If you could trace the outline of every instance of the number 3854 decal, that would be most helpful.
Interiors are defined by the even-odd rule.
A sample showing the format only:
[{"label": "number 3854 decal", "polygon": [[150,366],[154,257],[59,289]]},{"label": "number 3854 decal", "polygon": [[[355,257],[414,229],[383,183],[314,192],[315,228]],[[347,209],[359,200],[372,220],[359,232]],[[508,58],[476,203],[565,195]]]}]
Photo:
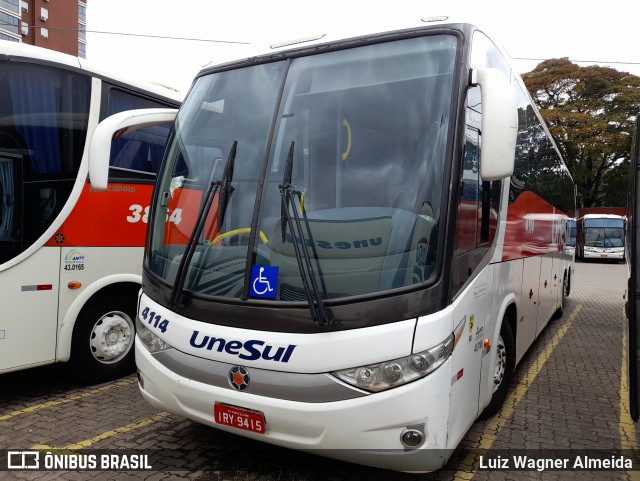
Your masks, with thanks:
[{"label": "number 3854 decal", "polygon": [[[140,221],[144,223],[148,223],[149,206],[144,207],[144,209],[141,205],[135,204],[129,207],[129,211],[131,211],[131,215],[127,216],[126,219],[129,223],[136,223]],[[181,217],[182,209],[176,209],[172,211],[168,210],[166,216],[166,221],[171,222],[177,225],[181,223]]]}]

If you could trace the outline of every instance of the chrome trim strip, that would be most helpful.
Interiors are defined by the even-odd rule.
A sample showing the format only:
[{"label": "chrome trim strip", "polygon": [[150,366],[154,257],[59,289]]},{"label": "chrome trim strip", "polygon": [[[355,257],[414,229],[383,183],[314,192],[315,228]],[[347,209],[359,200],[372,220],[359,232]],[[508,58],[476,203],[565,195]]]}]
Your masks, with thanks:
[{"label": "chrome trim strip", "polygon": [[[271,398],[311,403],[330,402],[352,399],[365,396],[369,394],[354,387],[349,386],[330,375],[325,373],[315,374],[307,374],[273,371],[254,368],[244,365],[243,367],[249,371],[251,381],[248,387],[243,392]],[[230,364],[209,360],[186,354],[175,349],[168,349],[152,354],[153,358],[176,374],[197,382],[237,392],[230,385],[228,379],[228,373],[235,364]]]}]

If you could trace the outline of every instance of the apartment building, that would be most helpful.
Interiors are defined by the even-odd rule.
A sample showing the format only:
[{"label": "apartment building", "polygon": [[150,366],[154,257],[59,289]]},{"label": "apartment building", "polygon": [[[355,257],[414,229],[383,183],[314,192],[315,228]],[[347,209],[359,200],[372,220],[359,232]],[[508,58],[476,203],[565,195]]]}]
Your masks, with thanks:
[{"label": "apartment building", "polygon": [[0,0],[0,39],[21,42],[66,53],[75,56],[86,58],[86,18],[87,0],[82,1],[70,0]]}]

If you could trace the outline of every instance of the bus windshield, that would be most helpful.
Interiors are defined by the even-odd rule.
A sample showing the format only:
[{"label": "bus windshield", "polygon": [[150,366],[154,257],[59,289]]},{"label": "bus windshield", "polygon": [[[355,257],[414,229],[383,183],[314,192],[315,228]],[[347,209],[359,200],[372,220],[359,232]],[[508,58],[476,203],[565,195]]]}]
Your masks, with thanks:
[{"label": "bus windshield", "polygon": [[586,228],[585,233],[585,246],[596,247],[624,247],[624,231],[623,227],[617,228],[591,227],[593,228]]},{"label": "bus windshield", "polygon": [[624,247],[624,221],[621,219],[591,219],[585,221],[585,246],[594,247]]},{"label": "bus windshield", "polygon": [[[181,275],[185,291],[201,295],[244,298],[253,296],[247,284],[251,267],[277,268],[270,279],[271,299],[282,301],[305,301],[302,262],[296,248],[306,249],[322,298],[330,299],[369,294],[428,282],[434,280],[438,229],[442,214],[445,156],[449,128],[457,38],[450,35],[433,35],[353,48],[208,74],[199,77],[179,114],[157,189],[146,265],[149,271],[172,285]],[[298,229],[286,214],[284,204],[299,217]],[[292,193],[286,202],[281,191],[285,183]]]}]

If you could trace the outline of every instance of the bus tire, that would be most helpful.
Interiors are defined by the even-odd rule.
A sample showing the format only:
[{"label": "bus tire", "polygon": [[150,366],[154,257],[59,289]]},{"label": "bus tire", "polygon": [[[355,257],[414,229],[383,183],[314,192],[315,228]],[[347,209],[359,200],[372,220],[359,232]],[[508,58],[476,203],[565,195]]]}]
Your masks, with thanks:
[{"label": "bus tire", "polygon": [[99,383],[119,378],[134,371],[135,367],[134,351],[133,347],[135,336],[135,320],[137,300],[135,293],[124,289],[116,289],[103,294],[99,294],[83,307],[77,319],[73,334],[70,360],[72,373],[82,381],[90,383]]},{"label": "bus tire", "polygon": [[565,298],[569,297],[571,290],[571,273],[570,268],[565,274],[564,278],[563,279],[563,302]]},{"label": "bus tire", "polygon": [[494,367],[493,376],[494,391],[490,402],[479,416],[479,419],[486,419],[496,414],[502,406],[507,396],[509,389],[515,366],[515,343],[511,327],[507,319],[504,319],[501,328],[499,338],[495,345],[496,352],[496,363]]},{"label": "bus tire", "polygon": [[551,318],[551,320],[556,320],[562,318],[564,314],[564,310],[566,302],[566,298],[570,295],[570,271],[565,271],[563,278],[562,287],[560,293],[561,297],[559,305],[557,309]]}]

